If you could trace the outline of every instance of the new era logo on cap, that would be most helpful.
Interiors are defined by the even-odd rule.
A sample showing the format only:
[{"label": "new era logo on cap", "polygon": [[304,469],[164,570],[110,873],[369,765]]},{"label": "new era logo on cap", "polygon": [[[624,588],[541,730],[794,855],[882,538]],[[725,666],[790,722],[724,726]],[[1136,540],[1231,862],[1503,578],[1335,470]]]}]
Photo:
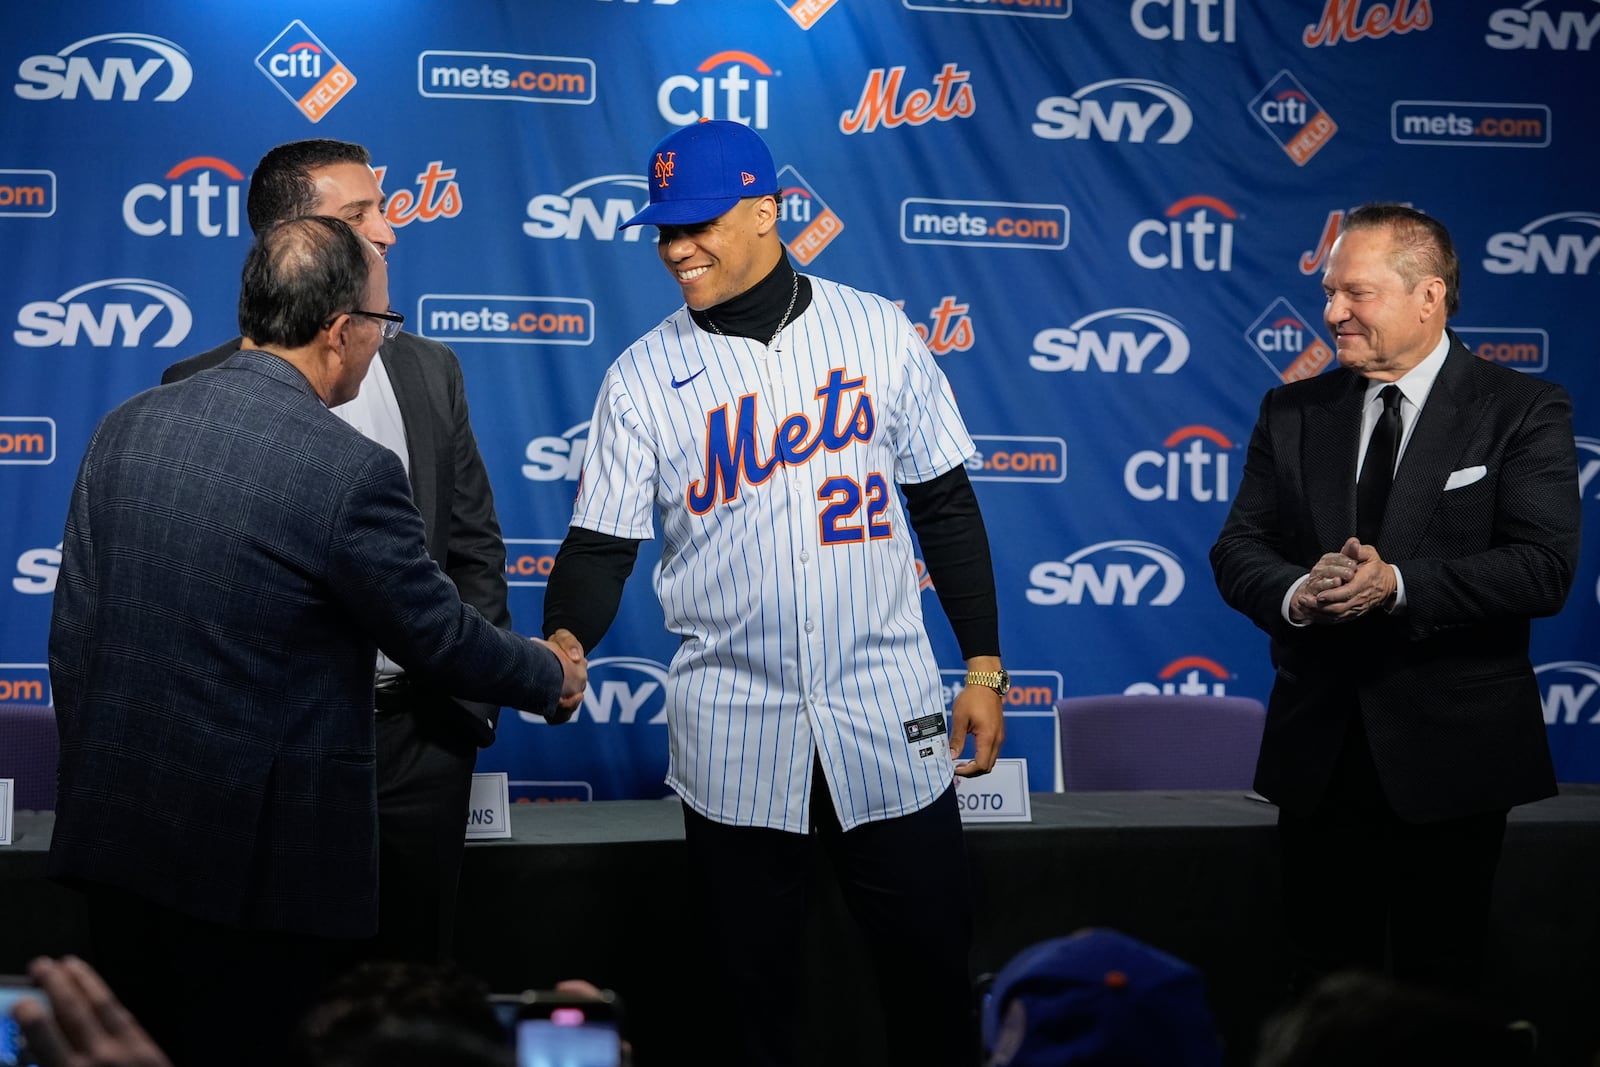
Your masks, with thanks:
[{"label": "new era logo on cap", "polygon": [[778,194],[778,183],[771,153],[758,134],[743,124],[725,120],[706,120],[667,135],[652,151],[647,166],[651,202],[623,225],[629,227],[644,224],[667,225],[690,225],[705,222],[722,215],[744,197]]}]

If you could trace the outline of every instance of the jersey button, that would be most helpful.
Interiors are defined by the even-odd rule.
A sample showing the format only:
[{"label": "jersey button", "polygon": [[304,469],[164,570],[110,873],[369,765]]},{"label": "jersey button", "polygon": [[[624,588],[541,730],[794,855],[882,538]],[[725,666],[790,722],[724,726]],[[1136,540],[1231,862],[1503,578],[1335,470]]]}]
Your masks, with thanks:
[{"label": "jersey button", "polygon": [[808,551],[802,550],[798,557],[800,562],[805,563],[809,561],[810,555]]},{"label": "jersey button", "polygon": [[804,629],[807,634],[814,632],[814,623],[809,619],[804,622]]}]

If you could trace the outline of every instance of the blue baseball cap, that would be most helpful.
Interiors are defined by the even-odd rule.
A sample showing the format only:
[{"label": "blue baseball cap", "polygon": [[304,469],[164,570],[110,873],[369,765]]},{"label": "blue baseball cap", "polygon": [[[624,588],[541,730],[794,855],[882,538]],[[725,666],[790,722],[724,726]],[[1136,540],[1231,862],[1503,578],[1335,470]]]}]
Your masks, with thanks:
[{"label": "blue baseball cap", "polygon": [[650,193],[650,203],[622,225],[628,227],[645,224],[664,225],[690,225],[706,222],[723,214],[744,197],[778,194],[778,184],[772,155],[760,136],[744,124],[726,120],[703,120],[696,124],[678,129],[661,140],[651,152],[645,171]]},{"label": "blue baseball cap", "polygon": [[1207,1003],[1203,978],[1193,967],[1129,936],[1110,929],[1091,929],[1034,944],[1016,955],[998,974],[982,1005],[982,1037],[987,1063],[1000,1067],[1051,1067],[1062,1064],[1089,1067],[1221,1067],[1221,1045]]}]

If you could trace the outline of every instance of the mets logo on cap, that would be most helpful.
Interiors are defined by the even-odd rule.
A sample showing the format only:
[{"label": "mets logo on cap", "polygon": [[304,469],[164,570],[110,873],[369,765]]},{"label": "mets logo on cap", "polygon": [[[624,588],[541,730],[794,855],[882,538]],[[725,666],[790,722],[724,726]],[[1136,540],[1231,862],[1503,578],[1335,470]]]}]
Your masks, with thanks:
[{"label": "mets logo on cap", "polygon": [[677,129],[653,148],[646,169],[650,187],[650,203],[623,225],[629,227],[644,224],[666,225],[691,225],[709,221],[728,211],[744,197],[776,195],[779,189],[772,155],[760,136],[745,124],[726,120],[703,120],[697,124]]}]

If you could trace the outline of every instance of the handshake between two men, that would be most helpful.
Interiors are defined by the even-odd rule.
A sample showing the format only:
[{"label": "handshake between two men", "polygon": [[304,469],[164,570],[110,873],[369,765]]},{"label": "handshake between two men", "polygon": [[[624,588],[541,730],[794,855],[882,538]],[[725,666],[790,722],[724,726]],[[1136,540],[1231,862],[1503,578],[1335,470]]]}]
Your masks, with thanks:
[{"label": "handshake between two men", "polygon": [[561,695],[554,709],[545,715],[546,721],[552,724],[564,723],[570,719],[582,702],[585,692],[587,680],[587,659],[582,645],[568,629],[557,629],[547,639],[529,638],[534,642],[550,649],[561,664],[563,672]]}]

